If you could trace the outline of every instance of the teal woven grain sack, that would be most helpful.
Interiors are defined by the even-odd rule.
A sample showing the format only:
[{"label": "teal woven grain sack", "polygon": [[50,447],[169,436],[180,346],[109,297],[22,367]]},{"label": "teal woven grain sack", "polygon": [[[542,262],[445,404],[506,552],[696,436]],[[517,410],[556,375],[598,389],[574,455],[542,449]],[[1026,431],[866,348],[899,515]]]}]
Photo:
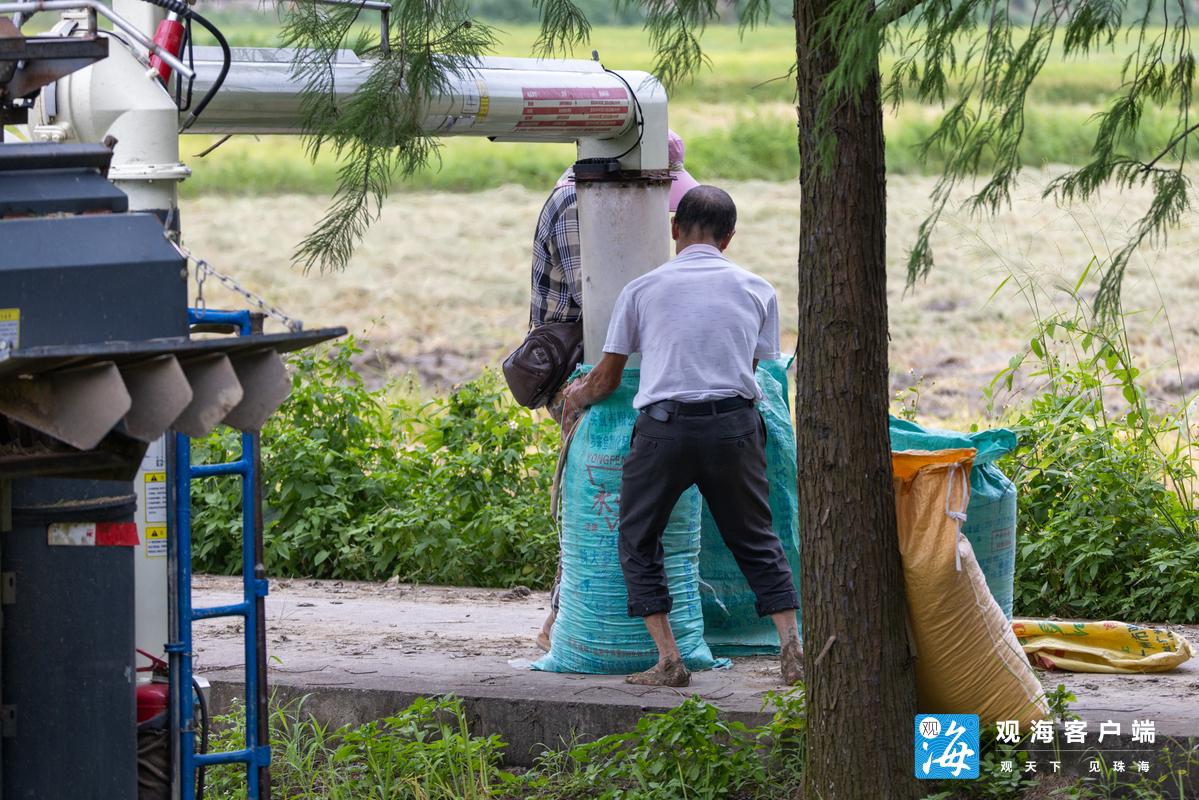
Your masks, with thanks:
[{"label": "teal woven grain sack", "polygon": [[[769,618],[758,618],[755,609],[755,597],[721,536],[714,520],[704,502],[701,520],[702,545],[699,558],[705,637],[714,654],[725,656],[778,653],[779,645],[776,629]],[[799,588],[799,554],[797,508],[796,445],[788,398],[787,360],[760,362],[756,377],[764,398],[757,406],[767,426],[766,456],[773,527],[781,542],[791,566],[797,592]]]},{"label": "teal woven grain sack", "polygon": [[1017,436],[1008,429],[996,429],[970,434],[924,428],[912,422],[892,417],[890,423],[892,451],[975,448],[977,452],[970,478],[971,494],[962,531],[970,543],[992,594],[1008,619],[1012,619],[1016,534],[1017,500],[1015,485],[998,469],[994,462],[1017,447]]},{"label": "teal woven grain sack", "polygon": [[[563,566],[559,613],[552,632],[550,653],[532,665],[536,670],[601,674],[625,674],[649,669],[657,660],[657,652],[642,619],[628,617],[626,591],[618,555],[620,489],[622,469],[637,412],[631,406],[639,381],[639,370],[625,370],[620,388],[603,402],[591,407],[578,425],[562,476],[561,543]],[[669,617],[680,652],[690,670],[702,670],[728,664],[714,659],[705,641],[699,591],[700,504],[698,490],[693,487],[682,496],[671,516],[664,535],[665,566],[673,607]]]}]

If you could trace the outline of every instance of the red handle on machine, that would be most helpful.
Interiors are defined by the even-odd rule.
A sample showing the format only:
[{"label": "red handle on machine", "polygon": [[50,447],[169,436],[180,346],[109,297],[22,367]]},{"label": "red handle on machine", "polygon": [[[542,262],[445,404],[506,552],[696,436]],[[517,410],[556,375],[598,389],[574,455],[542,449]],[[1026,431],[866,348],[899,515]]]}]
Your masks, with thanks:
[{"label": "red handle on machine", "polygon": [[[179,21],[177,13],[172,12],[160,22],[153,38],[155,44],[173,55],[178,55],[179,53],[184,33],[184,25]],[[170,66],[157,56],[152,54],[149,60],[151,67],[157,70],[161,80],[165,83],[169,80],[172,71]]]},{"label": "red handle on machine", "polygon": [[135,652],[143,656],[151,662],[150,666],[136,668],[136,672],[154,672],[157,674],[168,674],[169,670],[168,663],[157,657],[139,648]]}]

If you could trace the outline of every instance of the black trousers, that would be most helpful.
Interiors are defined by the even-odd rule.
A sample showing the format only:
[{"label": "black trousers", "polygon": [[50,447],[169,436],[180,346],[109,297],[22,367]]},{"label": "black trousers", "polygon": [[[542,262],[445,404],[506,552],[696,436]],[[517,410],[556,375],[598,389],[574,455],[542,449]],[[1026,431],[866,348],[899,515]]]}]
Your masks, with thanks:
[{"label": "black trousers", "polygon": [[623,468],[621,487],[619,553],[628,595],[628,616],[643,617],[672,610],[664,566],[663,533],[673,508],[684,491],[697,484],[726,543],[756,597],[756,611],[761,616],[798,608],[791,569],[772,526],[766,473],[764,424],[758,410],[751,406],[724,413],[692,416],[673,414],[666,423],[639,413]]}]

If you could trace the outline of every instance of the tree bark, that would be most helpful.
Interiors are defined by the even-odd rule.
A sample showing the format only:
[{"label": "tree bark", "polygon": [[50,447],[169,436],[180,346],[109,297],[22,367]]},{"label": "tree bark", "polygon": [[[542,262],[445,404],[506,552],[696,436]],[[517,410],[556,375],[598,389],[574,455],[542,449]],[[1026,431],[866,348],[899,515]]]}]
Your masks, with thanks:
[{"label": "tree bark", "polygon": [[799,270],[799,351],[796,396],[802,596],[808,719],[808,757],[804,800],[850,800],[919,797],[921,792],[913,768],[914,666],[908,643],[902,569],[898,551],[888,428],[888,336],[886,278],[886,182],[881,100],[877,62],[862,94],[840,100],[827,123],[835,141],[829,163],[820,163],[817,111],[823,83],[837,61],[836,40],[820,42],[815,27],[834,0],[795,0],[801,199]]}]

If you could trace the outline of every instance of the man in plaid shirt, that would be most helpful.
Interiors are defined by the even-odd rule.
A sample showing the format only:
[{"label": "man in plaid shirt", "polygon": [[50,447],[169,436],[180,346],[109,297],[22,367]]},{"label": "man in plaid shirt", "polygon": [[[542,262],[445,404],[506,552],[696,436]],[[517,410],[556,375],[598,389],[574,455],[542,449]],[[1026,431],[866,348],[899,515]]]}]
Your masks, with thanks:
[{"label": "man in plaid shirt", "polygon": [[568,171],[559,181],[542,208],[535,233],[532,264],[531,327],[536,327],[549,323],[578,321],[582,316],[581,297],[581,262],[576,190],[573,181],[573,171]]}]

